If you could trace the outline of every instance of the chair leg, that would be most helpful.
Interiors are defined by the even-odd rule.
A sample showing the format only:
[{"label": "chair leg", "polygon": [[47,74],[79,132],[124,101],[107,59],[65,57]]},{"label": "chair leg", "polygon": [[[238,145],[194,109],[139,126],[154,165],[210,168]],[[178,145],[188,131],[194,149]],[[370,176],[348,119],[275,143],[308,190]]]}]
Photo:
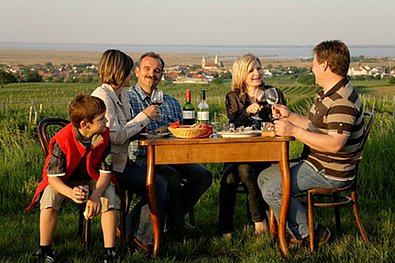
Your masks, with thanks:
[{"label": "chair leg", "polygon": [[125,198],[121,196],[120,197],[120,224],[119,228],[120,232],[120,240],[123,242],[127,241],[126,240],[126,233],[125,235],[126,227],[126,215],[125,206],[126,208],[125,202]]},{"label": "chair leg", "polygon": [[119,228],[120,232],[120,238],[122,242],[126,242],[126,237],[127,239],[126,232],[126,217],[129,211],[129,208],[131,200],[132,199],[130,195],[128,190],[121,190],[120,193],[119,197],[120,199],[120,224]]},{"label": "chair leg", "polygon": [[[340,208],[339,206],[335,206],[334,209],[335,216],[336,228],[339,233],[341,232],[341,227],[340,212]],[[334,194],[333,195],[334,203],[338,203],[339,201],[339,197],[337,193],[336,193]]]},{"label": "chair leg", "polygon": [[353,204],[352,204],[354,216],[356,221],[359,232],[361,236],[366,243],[368,242],[368,238],[364,229],[361,219],[359,215],[357,203],[357,195],[356,191],[352,191],[351,195],[352,201],[353,199]]},{"label": "chair leg", "polygon": [[91,228],[91,220],[89,219],[85,219],[85,223],[84,244],[84,251],[87,252],[89,251],[90,244],[91,238],[90,234]]},{"label": "chair leg", "polygon": [[194,211],[194,207],[192,207],[189,212],[189,221],[191,225],[195,226],[195,218]]},{"label": "chair leg", "polygon": [[277,232],[276,221],[273,211],[270,207],[269,209],[269,224],[270,232],[273,238],[275,238],[277,236]]},{"label": "chair leg", "polygon": [[252,219],[250,211],[250,205],[248,200],[248,196],[245,198],[247,198],[246,202],[246,206],[247,212],[246,210],[247,214],[247,217],[249,221],[252,221]]},{"label": "chair leg", "polygon": [[79,206],[79,221],[78,232],[78,236],[83,236],[84,228],[84,221],[85,219],[83,214],[85,210],[85,206],[84,204]]},{"label": "chair leg", "polygon": [[307,194],[308,218],[309,235],[311,236],[309,237],[310,243],[310,251],[313,252],[314,252],[314,223],[313,206],[314,206],[313,199],[313,194],[308,192]]}]

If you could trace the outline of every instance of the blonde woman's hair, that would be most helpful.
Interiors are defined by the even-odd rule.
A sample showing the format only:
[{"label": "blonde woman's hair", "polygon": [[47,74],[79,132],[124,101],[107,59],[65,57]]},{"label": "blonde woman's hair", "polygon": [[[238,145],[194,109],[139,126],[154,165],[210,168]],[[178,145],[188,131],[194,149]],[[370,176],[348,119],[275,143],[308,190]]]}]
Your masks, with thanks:
[{"label": "blonde woman's hair", "polygon": [[133,68],[134,63],[131,57],[119,50],[110,49],[103,53],[99,62],[98,73],[101,83],[109,84],[114,88],[121,88],[124,81],[130,74]]},{"label": "blonde woman's hair", "polygon": [[237,91],[241,93],[242,94],[246,92],[246,86],[245,81],[249,71],[256,61],[260,66],[261,64],[259,58],[251,54],[247,54],[235,59],[237,60],[233,63],[232,76],[232,91]]}]

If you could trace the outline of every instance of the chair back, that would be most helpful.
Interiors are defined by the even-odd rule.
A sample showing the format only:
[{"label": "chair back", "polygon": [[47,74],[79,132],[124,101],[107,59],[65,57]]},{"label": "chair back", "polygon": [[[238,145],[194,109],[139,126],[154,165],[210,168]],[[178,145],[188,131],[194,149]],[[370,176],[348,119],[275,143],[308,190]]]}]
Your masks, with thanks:
[{"label": "chair back", "polygon": [[49,142],[54,135],[61,129],[71,122],[67,120],[62,118],[46,118],[42,120],[41,120],[39,124],[38,125],[38,133],[41,146],[44,156],[48,156],[48,148]]},{"label": "chair back", "polygon": [[363,149],[368,137],[372,127],[374,119],[374,114],[371,112],[363,112],[365,124],[364,125],[364,131],[363,138],[360,144],[359,148],[360,156],[359,161],[361,158]]}]

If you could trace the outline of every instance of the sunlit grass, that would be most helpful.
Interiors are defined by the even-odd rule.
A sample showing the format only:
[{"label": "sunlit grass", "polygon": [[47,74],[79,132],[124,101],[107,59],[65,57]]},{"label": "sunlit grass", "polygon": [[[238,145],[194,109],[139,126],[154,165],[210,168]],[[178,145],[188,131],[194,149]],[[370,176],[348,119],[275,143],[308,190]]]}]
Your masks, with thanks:
[{"label": "sunlit grass", "polygon": [[[395,216],[394,212],[395,190],[395,123],[391,111],[387,110],[376,111],[375,122],[364,151],[363,160],[359,168],[358,191],[360,214],[370,241],[367,246],[359,235],[350,207],[342,208],[342,232],[336,233],[332,209],[317,209],[315,213],[316,219],[329,227],[333,235],[332,242],[320,248],[316,254],[304,249],[295,248],[290,250],[289,261],[294,262],[392,262],[395,255]],[[39,234],[38,230],[39,212],[37,208],[30,212],[25,212],[24,208],[28,205],[41,175],[44,160],[38,141],[35,124],[29,123],[27,118],[30,101],[22,99],[26,94],[21,95],[20,105],[7,104],[7,114],[0,106],[0,227],[2,231],[0,239],[0,262],[31,262],[31,256],[38,246]],[[214,174],[213,184],[200,200],[195,209],[196,225],[204,231],[200,238],[187,240],[180,243],[164,243],[160,259],[154,259],[141,251],[118,242],[119,262],[287,262],[281,256],[278,241],[267,235],[258,238],[254,235],[253,226],[246,216],[246,196],[238,194],[235,216],[236,227],[233,241],[221,239],[218,234],[218,198],[221,164],[207,164]],[[94,220],[92,231],[92,243],[91,250],[86,256],[83,251],[82,238],[77,237],[77,208],[71,203],[61,210],[54,246],[60,260],[64,262],[99,262],[102,254],[102,239],[99,219]],[[67,117],[67,103],[77,92],[94,90],[95,86],[56,86],[56,97],[52,99],[50,84],[46,84],[44,96],[38,94],[42,86],[25,84],[29,90],[42,97],[48,96],[49,100],[62,101],[49,110],[45,107],[39,118],[54,116]],[[220,117],[224,115],[224,106],[220,103],[230,86],[221,85],[217,86],[181,85],[162,88],[176,96],[183,102],[186,88],[192,89],[196,106],[200,89],[204,87],[212,97],[209,101],[211,107]],[[285,89],[284,94],[290,98],[300,96],[297,100],[289,99],[289,105],[303,114],[312,102],[310,98],[313,93],[310,88],[298,85],[297,94],[292,95],[292,88]],[[1,102],[5,94],[14,96],[25,86],[18,85],[5,87],[0,94]],[[292,141],[289,155],[294,158],[300,154],[302,143]],[[40,100],[32,99],[36,106]],[[61,89],[71,90],[62,94]]]}]

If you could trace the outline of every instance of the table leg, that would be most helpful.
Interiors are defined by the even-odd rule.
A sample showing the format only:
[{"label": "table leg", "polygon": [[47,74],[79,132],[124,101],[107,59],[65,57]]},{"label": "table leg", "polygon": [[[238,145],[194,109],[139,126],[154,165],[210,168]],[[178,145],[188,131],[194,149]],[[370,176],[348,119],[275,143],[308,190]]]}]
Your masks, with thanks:
[{"label": "table leg", "polygon": [[154,257],[159,256],[160,246],[160,223],[157,206],[155,190],[155,155],[153,146],[147,146],[147,172],[146,183],[148,202],[150,210],[150,215],[153,227],[154,240],[153,243],[153,249],[152,253]]},{"label": "table leg", "polygon": [[290,177],[289,160],[288,153],[289,143],[287,142],[283,144],[282,155],[283,153],[282,159],[279,163],[281,173],[282,181],[282,197],[280,213],[279,219],[278,230],[278,237],[279,239],[281,252],[284,257],[288,257],[288,248],[286,239],[285,234],[285,229],[290,200],[291,182]]}]

